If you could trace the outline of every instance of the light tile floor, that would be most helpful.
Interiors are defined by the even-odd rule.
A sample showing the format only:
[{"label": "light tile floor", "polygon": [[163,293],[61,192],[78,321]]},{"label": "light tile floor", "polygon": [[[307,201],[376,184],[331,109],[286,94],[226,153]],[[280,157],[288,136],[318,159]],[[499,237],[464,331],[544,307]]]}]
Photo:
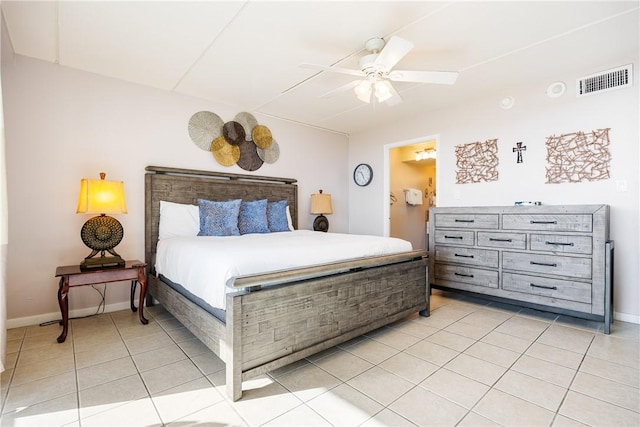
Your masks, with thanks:
[{"label": "light tile floor", "polygon": [[2,426],[50,425],[67,426],[122,425],[145,426],[328,426],[496,425],[565,426],[595,425],[608,426],[640,426],[640,325],[616,322],[610,335],[602,335],[602,324],[433,291],[430,318],[414,316],[245,383],[244,397],[238,403],[227,400],[224,388],[224,364],[159,305],[146,309],[149,325],[141,326],[135,313],[123,311],[72,321],[66,343],[58,344],[59,325],[25,327],[8,330],[8,370],[2,373]]}]

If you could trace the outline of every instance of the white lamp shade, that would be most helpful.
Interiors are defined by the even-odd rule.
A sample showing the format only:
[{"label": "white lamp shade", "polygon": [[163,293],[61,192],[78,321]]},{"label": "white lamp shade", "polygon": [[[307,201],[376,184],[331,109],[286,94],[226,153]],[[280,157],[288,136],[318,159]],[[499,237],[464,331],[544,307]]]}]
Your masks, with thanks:
[{"label": "white lamp shade", "polygon": [[124,194],[124,183],[121,181],[107,181],[103,179],[98,180],[82,179],[77,208],[77,213],[98,214],[127,214],[127,209]]},{"label": "white lamp shade", "polygon": [[310,214],[322,215],[323,214],[332,214],[331,194],[320,193],[318,194],[311,194],[311,205]]}]

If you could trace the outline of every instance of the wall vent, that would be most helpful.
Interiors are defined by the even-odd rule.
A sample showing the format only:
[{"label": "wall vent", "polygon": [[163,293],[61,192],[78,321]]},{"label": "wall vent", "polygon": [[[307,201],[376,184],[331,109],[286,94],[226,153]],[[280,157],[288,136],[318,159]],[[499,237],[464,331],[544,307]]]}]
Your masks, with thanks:
[{"label": "wall vent", "polygon": [[614,90],[632,85],[632,64],[605,71],[589,75],[578,79],[577,82],[576,92],[578,97],[598,93]]}]

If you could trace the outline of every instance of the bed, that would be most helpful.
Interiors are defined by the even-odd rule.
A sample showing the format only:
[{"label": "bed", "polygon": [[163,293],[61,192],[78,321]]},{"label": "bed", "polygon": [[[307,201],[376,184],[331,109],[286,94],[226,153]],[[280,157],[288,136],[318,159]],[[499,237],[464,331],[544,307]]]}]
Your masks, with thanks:
[{"label": "bed", "polygon": [[410,250],[392,254],[353,258],[314,265],[241,275],[229,283],[223,311],[215,312],[165,277],[155,271],[158,244],[161,201],[195,206],[198,199],[225,201],[229,199],[287,201],[291,224],[297,230],[298,200],[296,179],[292,179],[148,166],[145,175],[145,258],[149,271],[147,305],[156,300],[199,339],[226,363],[226,392],[233,401],[242,398],[242,381],[286,365],[418,312],[428,317],[428,288],[426,251]]}]

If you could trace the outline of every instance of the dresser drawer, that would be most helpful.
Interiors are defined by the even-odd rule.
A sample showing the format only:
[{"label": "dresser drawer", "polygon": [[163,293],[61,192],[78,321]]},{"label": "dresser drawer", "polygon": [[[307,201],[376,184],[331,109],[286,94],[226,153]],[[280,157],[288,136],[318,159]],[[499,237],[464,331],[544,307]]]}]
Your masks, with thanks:
[{"label": "dresser drawer", "polygon": [[590,279],[592,275],[592,260],[589,258],[583,258],[555,255],[548,255],[528,253],[511,252],[505,251],[503,254],[502,264],[503,270],[513,270],[571,277]]},{"label": "dresser drawer", "polygon": [[441,230],[435,230],[435,243],[456,244],[473,246],[475,242],[474,231],[451,230],[447,231]]},{"label": "dresser drawer", "polygon": [[486,270],[469,267],[441,264],[435,263],[435,278],[438,279],[465,283],[492,288],[498,288],[499,276],[497,271]]},{"label": "dresser drawer", "polygon": [[463,228],[486,229],[498,229],[499,219],[499,214],[435,214],[435,226],[438,227]]},{"label": "dresser drawer", "polygon": [[592,238],[588,236],[560,235],[546,234],[531,234],[531,250],[549,251],[565,253],[586,254],[592,254]]},{"label": "dresser drawer", "polygon": [[498,268],[498,251],[482,249],[475,249],[459,247],[436,245],[435,250],[435,261],[448,262],[460,264]]},{"label": "dresser drawer", "polygon": [[502,289],[547,297],[590,304],[591,302],[591,284],[587,283],[564,280],[544,278],[519,274],[503,273]]},{"label": "dresser drawer", "polygon": [[494,247],[498,248],[515,249],[519,249],[526,250],[526,234],[522,233],[502,233],[478,231],[477,236],[478,246]]},{"label": "dresser drawer", "polygon": [[592,232],[592,215],[583,214],[504,214],[502,220],[504,230],[530,230],[553,231],[567,231],[588,232]]}]

